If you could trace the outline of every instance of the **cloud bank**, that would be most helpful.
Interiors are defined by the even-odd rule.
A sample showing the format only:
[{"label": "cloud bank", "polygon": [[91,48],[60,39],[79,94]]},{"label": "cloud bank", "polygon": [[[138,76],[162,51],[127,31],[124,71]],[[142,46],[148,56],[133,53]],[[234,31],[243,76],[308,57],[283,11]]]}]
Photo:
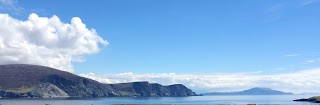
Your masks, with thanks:
[{"label": "cloud bank", "polygon": [[35,13],[29,15],[28,19],[24,21],[11,17],[7,14],[0,14],[0,64],[16,64],[14,63],[33,64],[47,66],[67,71],[72,72],[73,70],[72,62],[80,62],[84,60],[83,57],[84,55],[97,53],[100,49],[99,46],[102,45],[106,46],[108,42],[99,36],[94,29],[88,29],[84,23],[82,23],[81,19],[77,17],[72,18],[70,23],[64,23],[60,21],[59,17],[55,16],[49,17],[40,17]]},{"label": "cloud bank", "polygon": [[303,70],[290,73],[282,74],[263,75],[259,73],[245,73],[223,74],[219,73],[215,74],[181,74],[169,73],[157,74],[151,73],[147,74],[143,74],[125,73],[115,74],[97,75],[93,73],[83,74],[79,75],[85,77],[101,82],[106,83],[119,83],[123,82],[144,81],[148,81],[154,83],[160,83],[165,85],[181,83],[194,90],[199,92],[212,91],[237,91],[246,89],[254,87],[267,87],[288,92],[301,93],[308,92],[315,93],[320,91],[320,76],[317,75],[320,74],[320,67],[315,69]]}]

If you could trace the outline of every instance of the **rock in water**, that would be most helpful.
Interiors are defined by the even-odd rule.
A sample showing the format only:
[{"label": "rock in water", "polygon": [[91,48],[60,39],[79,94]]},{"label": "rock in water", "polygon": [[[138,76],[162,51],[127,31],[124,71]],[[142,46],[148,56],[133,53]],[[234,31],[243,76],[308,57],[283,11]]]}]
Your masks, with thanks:
[{"label": "rock in water", "polygon": [[320,96],[313,96],[315,97],[311,97],[307,99],[298,99],[292,101],[298,101],[307,102],[320,103]]}]

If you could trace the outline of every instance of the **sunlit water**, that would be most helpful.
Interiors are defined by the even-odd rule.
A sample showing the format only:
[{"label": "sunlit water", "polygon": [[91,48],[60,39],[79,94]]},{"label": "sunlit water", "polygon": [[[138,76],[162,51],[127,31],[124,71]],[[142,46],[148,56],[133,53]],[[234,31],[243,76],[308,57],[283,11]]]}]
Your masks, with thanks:
[{"label": "sunlit water", "polygon": [[44,105],[48,104],[53,105],[101,105],[124,104],[205,104],[210,105],[225,104],[229,105],[230,103],[231,105],[238,104],[264,104],[297,105],[320,105],[315,103],[301,102],[297,102],[291,101],[295,99],[306,98],[308,98],[312,96],[304,95],[252,95],[250,96],[204,96],[182,97],[153,97],[149,98],[133,97],[132,98],[126,97],[101,98],[87,99],[0,99],[0,105]]}]

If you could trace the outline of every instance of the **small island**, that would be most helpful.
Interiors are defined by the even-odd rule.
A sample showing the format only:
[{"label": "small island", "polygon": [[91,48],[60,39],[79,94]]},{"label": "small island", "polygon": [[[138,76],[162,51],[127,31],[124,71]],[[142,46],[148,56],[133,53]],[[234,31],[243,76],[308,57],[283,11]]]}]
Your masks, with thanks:
[{"label": "small island", "polygon": [[307,99],[298,99],[292,101],[295,101],[308,102],[316,103],[320,103],[320,96],[313,96],[315,97],[311,97]]},{"label": "small island", "polygon": [[253,88],[246,90],[235,92],[216,92],[204,93],[201,95],[291,95],[294,93],[284,92],[280,91],[271,89],[269,88],[264,88],[257,87]]}]

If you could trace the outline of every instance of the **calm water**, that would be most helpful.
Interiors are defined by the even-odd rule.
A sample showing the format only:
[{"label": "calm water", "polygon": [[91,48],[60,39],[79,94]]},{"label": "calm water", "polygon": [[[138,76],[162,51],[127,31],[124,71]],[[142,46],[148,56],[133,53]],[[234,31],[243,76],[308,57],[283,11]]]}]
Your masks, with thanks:
[{"label": "calm water", "polygon": [[318,104],[312,103],[298,102],[294,102],[291,100],[302,98],[307,98],[311,96],[305,95],[255,95],[253,96],[204,96],[182,97],[163,97],[141,98],[127,98],[123,97],[111,98],[86,99],[0,99],[0,105],[44,105],[48,104],[53,105],[101,105],[124,104],[209,104],[213,105],[220,104],[248,104],[252,103],[259,104],[269,104],[292,105],[320,105]]}]

